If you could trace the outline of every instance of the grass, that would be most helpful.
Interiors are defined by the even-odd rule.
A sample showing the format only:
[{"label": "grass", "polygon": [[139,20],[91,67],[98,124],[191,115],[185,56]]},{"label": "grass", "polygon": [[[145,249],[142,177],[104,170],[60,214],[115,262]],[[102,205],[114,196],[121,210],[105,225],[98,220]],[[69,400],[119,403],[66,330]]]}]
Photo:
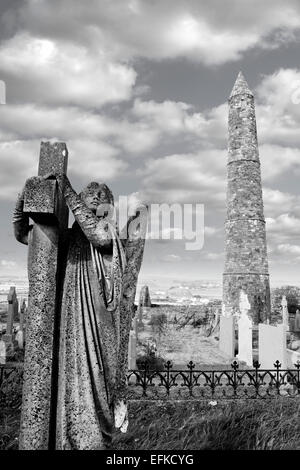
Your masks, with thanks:
[{"label": "grass", "polygon": [[[286,399],[242,401],[230,402],[220,401],[214,406],[205,401],[158,402],[134,401],[129,403],[129,426],[126,435],[116,431],[111,449],[118,450],[300,450],[300,403],[298,399]],[[18,449],[18,441],[20,412],[12,410],[8,411],[2,410],[0,414],[0,450]]]},{"label": "grass", "polygon": [[13,450],[18,448],[18,439],[20,423],[20,410],[2,409],[0,412],[0,450]]},{"label": "grass", "polygon": [[129,427],[126,434],[117,433],[113,443],[113,448],[117,450],[136,450],[140,449],[155,450],[294,450],[300,450],[300,404],[298,399],[279,399],[275,401],[257,400],[249,402],[241,401],[233,402],[218,402],[216,406],[209,405],[209,402],[162,402],[158,403],[144,402],[131,402],[129,412]]}]

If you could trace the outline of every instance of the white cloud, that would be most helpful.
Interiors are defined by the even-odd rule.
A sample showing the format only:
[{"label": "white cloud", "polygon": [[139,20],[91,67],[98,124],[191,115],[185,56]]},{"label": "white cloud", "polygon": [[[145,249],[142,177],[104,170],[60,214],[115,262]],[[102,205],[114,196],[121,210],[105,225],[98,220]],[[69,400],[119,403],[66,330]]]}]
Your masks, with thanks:
[{"label": "white cloud", "polygon": [[272,74],[268,75],[263,78],[256,91],[257,99],[257,113],[259,142],[262,144],[268,144],[277,145],[280,147],[289,147],[291,152],[294,147],[299,147],[300,143],[299,127],[300,121],[300,105],[295,103],[295,94],[300,88],[300,72],[298,69],[282,68]]},{"label": "white cloud", "polygon": [[223,260],[224,258],[224,252],[208,252],[203,254],[203,259],[214,261],[217,260]]},{"label": "white cloud", "polygon": [[18,264],[14,261],[2,259],[0,264],[1,264],[2,267],[11,268],[13,268]]},{"label": "white cloud", "polygon": [[286,260],[293,261],[296,254],[297,254],[295,250],[292,246],[298,246],[299,242],[300,224],[300,219],[290,214],[282,214],[275,218],[267,218],[266,222],[268,250],[270,254],[271,259],[278,259],[278,255],[284,254]]},{"label": "white cloud", "polygon": [[38,162],[37,157],[39,149],[39,143],[32,140],[30,141],[22,141],[0,142],[1,168],[0,179],[0,199],[15,199],[18,191],[20,191],[24,185],[27,178],[37,174],[37,168]]},{"label": "white cloud", "polygon": [[205,229],[205,235],[210,236],[212,236],[216,234],[220,231],[220,228],[208,226],[205,226],[204,231]]},{"label": "white cloud", "polygon": [[0,70],[8,76],[8,83],[18,79],[20,90],[15,90],[16,96],[22,96],[24,102],[36,102],[60,105],[64,104],[78,105],[89,108],[98,108],[104,104],[128,100],[131,96],[137,73],[128,65],[113,61],[103,50],[91,51],[83,45],[76,42],[72,43],[57,39],[38,38],[23,32],[3,42],[0,47]]},{"label": "white cloud", "polygon": [[[112,180],[128,167],[125,161],[120,160],[115,157],[116,151],[107,144],[90,140],[74,140],[67,144],[70,155],[69,173],[72,181],[72,176],[77,176],[82,184],[85,184],[96,179],[100,181]],[[24,186],[26,179],[37,174],[38,160],[40,145],[40,140],[31,140],[27,141],[18,140],[7,142],[0,142],[1,165],[0,184],[0,198],[8,200],[16,198],[17,193]]]},{"label": "white cloud", "polygon": [[300,196],[280,191],[276,189],[272,189],[267,187],[263,187],[263,193],[264,209],[265,217],[272,219],[273,217],[277,217],[283,214],[287,214],[287,213],[300,216]]},{"label": "white cloud", "polygon": [[[51,37],[55,34],[64,38],[78,40],[93,49],[100,45],[105,51],[109,50],[112,56],[120,58],[145,57],[158,60],[169,58],[183,57],[209,65],[221,64],[239,59],[246,51],[255,47],[262,48],[274,48],[286,41],[293,41],[300,25],[299,5],[296,0],[288,0],[284,2],[276,0],[262,2],[255,0],[240,2],[233,0],[222,2],[215,0],[207,2],[176,0],[178,1],[166,0],[162,2],[149,2],[145,0],[114,0],[114,2],[102,2],[100,7],[98,0],[90,0],[88,7],[78,0],[68,0],[47,2],[31,0],[22,6],[20,15],[16,16],[16,21],[21,21],[22,27],[39,36],[43,35]],[[67,14],[68,22],[64,21]]]},{"label": "white cloud", "polygon": [[172,262],[177,262],[181,261],[181,257],[178,255],[173,254],[170,254],[166,255],[162,257],[162,261],[169,262],[174,263]]},{"label": "white cloud", "polygon": [[[154,160],[150,159],[146,162],[146,167],[140,172],[143,179],[143,188],[144,198],[151,202],[164,202],[168,203],[185,202],[196,203],[220,207],[225,206],[225,178],[220,169],[220,158],[224,158],[223,151],[204,151],[196,154],[178,154],[168,156]],[[224,165],[223,173],[225,173],[225,163]]]},{"label": "white cloud", "polygon": [[277,246],[277,248],[278,252],[284,254],[298,255],[300,258],[300,245],[282,244],[281,244]]}]

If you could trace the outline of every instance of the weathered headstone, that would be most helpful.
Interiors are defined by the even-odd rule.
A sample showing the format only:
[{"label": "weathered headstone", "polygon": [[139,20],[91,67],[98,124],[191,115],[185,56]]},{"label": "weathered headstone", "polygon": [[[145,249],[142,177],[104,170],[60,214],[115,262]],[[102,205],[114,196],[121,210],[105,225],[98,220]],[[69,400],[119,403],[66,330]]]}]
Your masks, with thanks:
[{"label": "weathered headstone", "polygon": [[5,364],[6,362],[6,343],[2,340],[0,340],[0,364]]},{"label": "weathered headstone", "polygon": [[298,308],[296,311],[296,313],[294,323],[294,332],[299,333],[300,333],[300,312]]},{"label": "weathered headstone", "polygon": [[214,331],[218,325],[220,320],[220,311],[218,308],[215,312],[213,325],[212,327],[212,331]]},{"label": "weathered headstone", "polygon": [[133,370],[136,369],[136,337],[135,332],[131,330],[130,333],[129,339],[128,354],[128,368],[129,370]]},{"label": "weathered headstone", "polygon": [[241,316],[248,315],[248,313],[251,307],[250,303],[249,303],[247,294],[242,290],[241,289],[240,294],[239,308],[240,314]]},{"label": "weathered headstone", "polygon": [[143,307],[151,307],[151,300],[150,298],[149,287],[146,285],[142,287],[140,293],[140,297],[139,304]]},{"label": "weathered headstone", "polygon": [[19,349],[23,349],[24,347],[24,334],[23,330],[19,329],[16,334],[15,337],[16,343],[17,341],[18,347]]},{"label": "weathered headstone", "polygon": [[247,365],[252,366],[253,364],[253,359],[252,336],[252,329],[253,325],[251,320],[248,316],[248,313],[251,307],[251,306],[248,300],[247,294],[245,294],[243,290],[240,293],[240,302],[239,304],[240,316],[238,320],[238,357],[240,361],[244,361]]},{"label": "weathered headstone", "polygon": [[[23,212],[31,217],[34,222],[33,228],[29,233],[28,246],[29,301],[26,322],[26,341],[24,365],[24,377],[20,436],[19,443],[20,449],[35,450],[52,448],[55,431],[51,427],[55,421],[56,397],[57,343],[59,336],[55,333],[59,320],[58,316],[61,287],[60,265],[63,258],[62,243],[64,230],[68,227],[68,210],[54,180],[47,180],[40,178],[32,178],[26,182]],[[59,143],[41,142],[38,176],[44,176],[50,173],[66,173],[68,152],[65,143]]]},{"label": "weathered headstone", "polygon": [[260,323],[259,326],[259,361],[262,369],[274,369],[274,363],[278,360],[284,370],[287,366],[287,342],[286,338],[287,336],[286,325],[280,324],[276,326],[264,324]]},{"label": "weathered headstone", "polygon": [[220,317],[220,324],[219,345],[219,349],[226,354],[232,358],[234,357],[235,349],[235,324],[233,315],[226,316],[225,308],[223,303],[222,309],[222,313]]},{"label": "weathered headstone", "polygon": [[141,304],[139,302],[138,307],[137,316],[138,324],[138,328],[142,329],[144,328],[143,317],[143,308]]},{"label": "weathered headstone", "polygon": [[136,338],[138,338],[138,320],[136,316],[135,316],[133,320],[133,330],[135,334]]},{"label": "weathered headstone", "polygon": [[252,366],[253,364],[253,360],[252,337],[252,327],[253,325],[251,319],[246,315],[241,315],[238,321],[238,358],[240,361],[244,361],[247,365]]},{"label": "weathered headstone", "polygon": [[8,296],[8,309],[7,318],[6,333],[3,337],[3,340],[7,343],[12,343],[13,341],[13,323],[18,313],[18,302],[15,287],[10,287],[9,293]]},{"label": "weathered headstone", "polygon": [[289,321],[288,306],[286,297],[285,294],[282,298],[281,307],[282,305],[282,322],[285,326],[286,324],[287,329],[289,329]]},{"label": "weathered headstone", "polygon": [[25,316],[27,308],[26,307],[26,302],[24,298],[20,308],[20,329],[23,330],[24,328]]}]

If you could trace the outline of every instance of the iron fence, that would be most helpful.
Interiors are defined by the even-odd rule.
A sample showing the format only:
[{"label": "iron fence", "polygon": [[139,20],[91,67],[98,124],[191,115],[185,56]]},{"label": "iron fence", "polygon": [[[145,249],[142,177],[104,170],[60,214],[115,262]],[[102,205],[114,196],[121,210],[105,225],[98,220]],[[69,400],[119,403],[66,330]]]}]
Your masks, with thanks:
[{"label": "iron fence", "polygon": [[282,369],[279,360],[274,365],[274,369],[262,369],[257,361],[251,369],[240,369],[238,364],[235,360],[231,365],[231,370],[197,370],[194,363],[190,361],[185,370],[173,369],[169,360],[161,371],[151,369],[145,362],[141,369],[129,371],[128,378],[128,399],[235,399],[244,398],[248,399],[286,397],[291,398],[300,397],[300,360],[294,365],[296,369]]},{"label": "iron fence", "polygon": [[[274,365],[274,369],[262,369],[257,361],[251,369],[240,369],[239,364],[235,361],[231,364],[231,368],[222,370],[199,370],[191,360],[188,364],[186,369],[173,369],[172,363],[169,361],[164,364],[164,370],[153,370],[147,363],[143,363],[140,369],[128,371],[128,381],[127,400],[133,400],[144,399],[153,400],[167,399],[171,400],[182,399],[209,399],[213,400],[222,399],[261,399],[281,397],[292,398],[300,398],[300,360],[295,364],[293,369],[282,369],[279,360]],[[0,408],[20,408],[22,398],[23,364],[8,363],[0,366]]]}]

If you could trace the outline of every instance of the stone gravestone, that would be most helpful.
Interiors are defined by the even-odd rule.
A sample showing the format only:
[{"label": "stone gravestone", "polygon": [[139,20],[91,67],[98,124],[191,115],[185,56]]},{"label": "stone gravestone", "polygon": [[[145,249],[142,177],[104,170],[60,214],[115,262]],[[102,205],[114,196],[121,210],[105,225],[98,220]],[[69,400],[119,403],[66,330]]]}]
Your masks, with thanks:
[{"label": "stone gravestone", "polygon": [[24,348],[24,334],[23,330],[19,329],[18,330],[15,336],[15,339],[18,345],[19,350]]},{"label": "stone gravestone", "polygon": [[248,312],[251,307],[247,295],[241,290],[240,297],[240,301],[239,306],[240,312],[240,316],[238,320],[238,360],[243,361],[248,365],[252,367],[253,363],[252,334],[252,329],[253,325],[251,320],[248,316]]},{"label": "stone gravestone", "polygon": [[137,340],[138,336],[138,320],[136,316],[135,316],[133,320],[133,330],[135,334]]},{"label": "stone gravestone", "polygon": [[219,345],[219,349],[226,354],[232,358],[234,357],[235,353],[235,327],[234,318],[231,313],[228,317],[226,314],[225,307],[223,303],[222,308],[222,312],[220,318],[220,324]]},{"label": "stone gravestone", "polygon": [[24,320],[26,309],[26,302],[24,298],[23,300],[20,308],[19,317],[19,327],[15,337],[16,342],[17,341],[19,349],[24,349],[24,343],[25,339],[24,330]]},{"label": "stone gravestone", "polygon": [[151,300],[149,291],[149,287],[146,285],[142,287],[140,293],[140,302],[139,302],[142,307],[151,307]]},{"label": "stone gravestone", "polygon": [[142,329],[144,328],[143,317],[143,308],[140,302],[139,302],[138,306],[137,315],[138,324],[138,328]]},{"label": "stone gravestone", "polygon": [[220,321],[220,312],[218,308],[215,312],[214,316],[214,320],[212,328],[212,332],[215,331]]},{"label": "stone gravestone", "polygon": [[286,297],[285,294],[282,298],[281,307],[282,305],[282,322],[285,326],[286,324],[287,329],[289,329],[289,321],[288,306]]},{"label": "stone gravestone", "polygon": [[0,340],[0,364],[5,364],[6,362],[6,343],[2,340]]},{"label": "stone gravestone", "polygon": [[134,331],[132,330],[131,329],[129,338],[128,355],[128,368],[129,370],[133,370],[136,369],[136,336]]},{"label": "stone gravestone", "polygon": [[250,318],[246,315],[242,315],[238,321],[238,359],[245,362],[249,366],[253,366],[253,361],[252,338],[252,322]]},{"label": "stone gravestone", "polygon": [[[55,430],[50,429],[55,419],[55,411],[56,407],[55,394],[57,387],[55,382],[57,370],[57,343],[59,336],[56,332],[59,324],[58,316],[61,287],[61,264],[63,257],[63,234],[68,225],[68,210],[57,188],[56,180],[44,180],[40,178],[30,178],[25,185],[24,204],[23,212],[29,215],[34,222],[33,228],[29,233],[28,243],[29,247],[28,258],[29,294],[28,312],[26,320],[26,339],[20,437],[19,442],[20,449],[31,450],[40,450],[54,447],[50,440],[55,438]],[[44,176],[50,173],[66,173],[68,153],[65,143],[59,143],[41,142],[38,176]]]},{"label": "stone gravestone", "polygon": [[296,311],[296,313],[294,323],[294,332],[296,333],[300,333],[300,312],[298,308]]},{"label": "stone gravestone", "polygon": [[3,338],[5,342],[12,342],[13,328],[13,323],[18,313],[18,302],[15,287],[10,287],[10,288],[8,296],[8,305],[7,320],[6,333]]},{"label": "stone gravestone", "polygon": [[281,364],[284,370],[287,366],[287,339],[286,325],[280,324],[276,326],[264,324],[259,324],[259,362],[261,365],[261,369],[274,369],[274,363],[278,360]]},{"label": "stone gravestone", "polygon": [[24,326],[26,310],[26,302],[24,298],[20,308],[20,330],[24,331]]},{"label": "stone gravestone", "polygon": [[8,298],[8,308],[7,319],[6,332],[3,336],[3,340],[6,345],[6,356],[9,357],[13,355],[14,349],[13,326],[14,321],[18,315],[18,301],[15,287],[11,286],[9,291]]}]

